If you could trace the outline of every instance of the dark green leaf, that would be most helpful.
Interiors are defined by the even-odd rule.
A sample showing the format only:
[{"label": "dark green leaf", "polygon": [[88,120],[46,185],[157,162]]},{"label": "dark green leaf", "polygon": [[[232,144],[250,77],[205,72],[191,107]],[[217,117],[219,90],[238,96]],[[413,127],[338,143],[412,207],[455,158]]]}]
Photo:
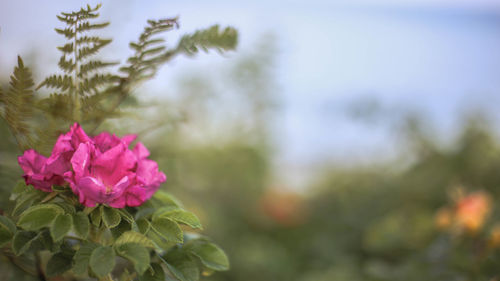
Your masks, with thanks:
[{"label": "dark green leaf", "polygon": [[103,214],[102,218],[105,225],[109,228],[113,228],[117,226],[120,223],[121,219],[120,213],[116,210],[117,209],[107,207],[103,207]]},{"label": "dark green leaf", "polygon": [[153,218],[162,217],[170,219],[179,223],[185,224],[193,228],[197,228],[201,229],[202,227],[201,223],[196,215],[188,211],[179,208],[173,207],[161,207],[154,213]]},{"label": "dark green leaf", "polygon": [[198,266],[195,260],[186,253],[181,250],[177,248],[171,251],[164,257],[164,261],[167,267],[172,274],[178,279],[182,281],[199,281],[199,271]]},{"label": "dark green leaf", "polygon": [[54,241],[58,241],[64,238],[65,235],[70,231],[72,224],[72,216],[68,214],[59,214],[53,222],[50,228],[50,234]]},{"label": "dark green leaf", "polygon": [[149,252],[145,247],[139,244],[135,243],[127,243],[121,245],[117,247],[117,251],[119,255],[127,259],[133,263],[136,271],[141,275],[146,271],[149,266],[150,261],[150,257]]},{"label": "dark green leaf", "polygon": [[22,228],[26,230],[37,230],[43,227],[49,226],[58,215],[64,212],[62,208],[54,204],[41,204],[29,208],[22,213],[18,221],[18,225]]},{"label": "dark green leaf", "polygon": [[72,253],[65,252],[61,252],[53,255],[48,262],[46,266],[46,273],[48,277],[51,277],[62,274],[67,271],[71,269],[72,265],[72,260],[73,256]]},{"label": "dark green leaf", "polygon": [[80,275],[84,275],[87,271],[89,264],[91,255],[94,249],[95,249],[99,246],[98,245],[91,243],[85,243],[87,244],[82,244],[81,246],[76,253],[73,258],[74,264],[72,269],[75,274]]},{"label": "dark green leaf", "polygon": [[2,247],[6,244],[11,241],[12,238],[16,232],[16,227],[14,223],[8,218],[4,216],[0,216],[0,247]]},{"label": "dark green leaf", "polygon": [[165,240],[174,242],[181,243],[183,242],[183,238],[182,231],[178,224],[175,222],[169,219],[165,218],[158,218],[153,220],[151,229],[159,235]]},{"label": "dark green leaf", "polygon": [[99,277],[103,277],[110,273],[113,269],[115,265],[115,253],[113,248],[108,246],[100,246],[93,250],[90,259],[89,264],[92,271]]},{"label": "dark green leaf", "polygon": [[218,271],[223,271],[229,269],[229,261],[224,251],[214,244],[208,241],[201,239],[197,239],[188,241],[183,248],[199,258],[205,267]]},{"label": "dark green leaf", "polygon": [[42,232],[38,233],[26,231],[18,231],[14,236],[13,238],[12,247],[14,254],[18,255],[18,256],[26,252],[30,248],[32,243],[41,236]]},{"label": "dark green leaf", "polygon": [[165,279],[165,273],[161,265],[156,263],[151,263],[151,268],[144,273],[144,275],[140,276],[139,281],[164,281]]},{"label": "dark green leaf", "polygon": [[155,248],[155,246],[151,239],[140,233],[132,231],[128,231],[124,233],[113,243],[117,246],[117,247],[124,244],[133,243],[139,244],[145,247],[151,248]]},{"label": "dark green leaf", "polygon": [[79,212],[73,215],[73,228],[76,234],[80,237],[85,239],[88,235],[90,227],[89,219],[87,215],[83,212]]}]

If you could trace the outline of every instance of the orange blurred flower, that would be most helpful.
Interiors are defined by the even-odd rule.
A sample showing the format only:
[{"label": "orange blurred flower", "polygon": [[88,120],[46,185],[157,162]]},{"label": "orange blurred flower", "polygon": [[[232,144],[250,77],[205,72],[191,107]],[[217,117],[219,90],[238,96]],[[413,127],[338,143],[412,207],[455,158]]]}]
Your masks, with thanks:
[{"label": "orange blurred flower", "polygon": [[274,189],[266,192],[260,199],[260,205],[265,214],[274,221],[284,226],[295,226],[299,224],[303,221],[304,211],[304,205],[302,197],[295,193],[287,191],[278,190]]},{"label": "orange blurred flower", "polygon": [[435,225],[440,229],[447,229],[451,226],[453,218],[453,214],[451,210],[449,208],[443,207],[438,210],[435,217]]},{"label": "orange blurred flower", "polygon": [[458,226],[470,232],[475,232],[479,230],[483,225],[486,218],[491,210],[491,200],[488,194],[479,190],[478,192],[474,192],[462,198],[457,202],[455,214],[455,221]]}]

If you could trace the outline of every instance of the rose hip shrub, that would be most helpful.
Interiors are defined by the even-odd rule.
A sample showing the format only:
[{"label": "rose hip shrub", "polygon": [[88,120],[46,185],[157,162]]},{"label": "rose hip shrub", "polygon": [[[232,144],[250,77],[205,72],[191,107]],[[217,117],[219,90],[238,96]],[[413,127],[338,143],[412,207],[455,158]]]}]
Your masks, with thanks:
[{"label": "rose hip shrub", "polygon": [[[220,29],[218,25],[183,36],[176,45],[166,46],[159,34],[179,27],[177,18],[149,20],[136,42],[129,43],[133,53],[115,73],[107,72],[108,67],[117,63],[102,61],[93,57],[112,40],[104,39],[90,32],[106,27],[109,23],[94,23],[100,5],[62,14],[57,17],[66,26],[55,30],[67,39],[67,43],[57,49],[63,53],[58,63],[62,74],[49,75],[35,88],[31,72],[20,57],[11,77],[7,92],[0,86],[0,114],[9,128],[9,139],[15,140],[22,155],[18,157],[18,162],[24,173],[10,195],[11,205],[0,208],[0,247],[2,280],[31,280],[29,274],[40,280],[86,280],[93,278],[110,281],[115,280],[168,280],[197,281],[201,276],[228,269],[228,259],[222,250],[199,233],[203,227],[196,215],[184,209],[181,203],[170,194],[160,190],[167,177],[150,158],[149,150],[140,142],[136,142],[137,135],[117,136],[108,132],[94,133],[109,118],[120,118],[125,109],[119,107],[132,93],[139,83],[153,77],[161,65],[180,55],[192,56],[202,50],[214,49],[220,52],[235,49],[238,33],[232,28]],[[42,87],[51,92],[37,93]]]}]

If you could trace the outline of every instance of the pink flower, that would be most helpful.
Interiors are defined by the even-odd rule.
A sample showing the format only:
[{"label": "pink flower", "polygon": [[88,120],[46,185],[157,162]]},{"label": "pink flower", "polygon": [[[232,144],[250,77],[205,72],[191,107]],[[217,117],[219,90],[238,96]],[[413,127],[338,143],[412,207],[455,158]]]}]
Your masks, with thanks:
[{"label": "pink flower", "polygon": [[[138,206],[151,197],[166,179],[165,174],[159,171],[157,163],[148,159],[149,152],[141,143],[137,143],[133,151],[128,148],[131,142],[135,140],[136,135],[128,135],[121,138],[104,132],[94,137],[88,137],[78,124],[74,124],[68,133],[60,136],[52,152],[51,156],[47,159],[32,150],[25,153],[34,153],[38,158],[30,162],[36,163],[31,165],[23,164],[32,158],[20,157],[19,163],[25,171],[25,177],[30,178],[26,182],[45,191],[51,191],[50,187],[54,183],[47,181],[50,177],[42,172],[48,171],[58,179],[64,178],[84,206],[93,207],[98,203],[105,204],[117,208],[122,208],[126,206]],[[34,180],[41,178],[40,182],[33,184]],[[41,176],[34,177],[30,174],[36,175],[41,174]]]},{"label": "pink flower", "polygon": [[35,150],[32,149],[25,151],[23,155],[17,158],[20,165],[24,172],[23,176],[25,180],[26,184],[31,184],[37,189],[47,192],[52,192],[51,185],[60,185],[64,184],[64,180],[62,176],[55,173],[49,170],[46,165],[47,159],[46,157],[38,153]]}]

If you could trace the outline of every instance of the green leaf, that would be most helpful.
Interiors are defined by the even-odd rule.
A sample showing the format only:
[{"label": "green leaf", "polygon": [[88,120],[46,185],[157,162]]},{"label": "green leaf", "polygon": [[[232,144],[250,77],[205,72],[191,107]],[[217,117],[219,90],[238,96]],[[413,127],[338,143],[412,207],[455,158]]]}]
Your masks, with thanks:
[{"label": "green leaf", "polygon": [[75,207],[71,204],[67,202],[57,202],[53,204],[55,204],[59,206],[63,209],[64,209],[65,213],[72,214],[74,214],[76,211]]},{"label": "green leaf", "polygon": [[102,210],[102,206],[98,206],[100,207],[95,208],[90,214],[91,221],[94,226],[99,227],[100,227],[102,219],[102,215],[103,211]]},{"label": "green leaf", "polygon": [[17,199],[16,204],[12,212],[12,216],[17,216],[33,204],[36,200],[40,200],[41,197],[45,196],[45,192],[39,191],[40,190],[36,190],[33,192],[28,192],[21,195]]},{"label": "green leaf", "polygon": [[98,246],[97,244],[89,243],[84,243],[86,244],[82,244],[74,256],[73,259],[74,264],[72,269],[75,274],[80,275],[84,275],[87,271],[89,265],[90,259],[92,253]]},{"label": "green leaf", "polygon": [[90,225],[89,219],[87,215],[83,212],[79,212],[73,215],[73,229],[78,236],[84,239],[86,239],[89,233]]},{"label": "green leaf", "polygon": [[176,198],[172,195],[166,192],[162,191],[158,191],[154,194],[153,199],[158,201],[161,203],[158,205],[163,206],[173,206],[182,207],[182,203]]},{"label": "green leaf", "polygon": [[154,212],[153,219],[157,217],[162,217],[170,219],[179,223],[183,223],[193,228],[203,229],[200,221],[196,215],[188,211],[179,208],[173,207],[163,207]]},{"label": "green leaf", "polygon": [[26,230],[37,230],[43,227],[49,226],[58,215],[64,212],[62,208],[54,204],[41,204],[29,208],[22,213],[18,221],[18,226]]},{"label": "green leaf", "polygon": [[16,185],[13,189],[11,193],[11,195],[9,199],[14,201],[15,200],[22,194],[24,193],[28,193],[33,190],[34,190],[32,186],[26,185],[24,180],[19,180]]},{"label": "green leaf", "polygon": [[156,263],[152,263],[150,269],[146,271],[143,275],[139,277],[139,281],[164,281],[165,279],[165,273],[161,265]]},{"label": "green leaf", "polygon": [[64,238],[65,235],[71,230],[72,222],[72,216],[68,214],[59,214],[53,222],[50,228],[50,234],[54,241],[58,241]]},{"label": "green leaf", "polygon": [[115,265],[115,252],[113,248],[108,246],[100,246],[95,249],[92,252],[89,263],[91,270],[99,277],[103,277],[110,273],[113,269]]},{"label": "green leaf", "polygon": [[137,225],[139,229],[139,231],[143,234],[147,234],[149,231],[151,227],[151,226],[150,222],[146,219],[141,219],[137,220]]},{"label": "green leaf", "polygon": [[70,252],[60,252],[55,254],[51,257],[47,263],[46,268],[46,273],[48,277],[51,277],[63,274],[65,272],[71,269],[72,265],[73,252],[69,253]]},{"label": "green leaf", "polygon": [[141,275],[148,269],[150,262],[150,258],[149,251],[143,246],[139,244],[135,243],[128,243],[120,245],[116,248],[119,255],[127,259],[133,263],[136,271]]},{"label": "green leaf", "polygon": [[0,216],[0,247],[2,247],[9,242],[10,242],[16,231],[17,230],[15,224],[8,218],[4,216]]},{"label": "green leaf", "polygon": [[109,228],[113,228],[115,227],[120,223],[121,219],[120,213],[115,209],[114,208],[104,207],[103,210],[103,214],[102,218],[105,225]]},{"label": "green leaf", "polygon": [[128,231],[124,233],[115,241],[114,245],[117,246],[124,245],[122,244],[134,243],[150,248],[155,248],[153,241],[144,235],[138,232],[132,231]]},{"label": "green leaf", "polygon": [[195,240],[191,240],[185,244],[183,248],[191,253],[200,259],[204,266],[217,271],[224,271],[229,269],[229,261],[224,251],[214,244],[208,241],[201,239],[197,239]]},{"label": "green leaf", "polygon": [[152,221],[152,224],[151,229],[159,235],[165,240],[180,243],[184,242],[183,241],[183,234],[181,229],[177,223],[169,219],[165,218],[157,218]]},{"label": "green leaf", "polygon": [[178,279],[182,281],[199,281],[199,271],[198,266],[195,260],[187,254],[178,248],[171,251],[162,259],[165,263],[170,272]]},{"label": "green leaf", "polygon": [[18,231],[14,236],[13,238],[12,247],[14,254],[18,255],[18,256],[26,252],[31,246],[31,244],[41,236],[42,232],[37,233],[28,231]]}]

